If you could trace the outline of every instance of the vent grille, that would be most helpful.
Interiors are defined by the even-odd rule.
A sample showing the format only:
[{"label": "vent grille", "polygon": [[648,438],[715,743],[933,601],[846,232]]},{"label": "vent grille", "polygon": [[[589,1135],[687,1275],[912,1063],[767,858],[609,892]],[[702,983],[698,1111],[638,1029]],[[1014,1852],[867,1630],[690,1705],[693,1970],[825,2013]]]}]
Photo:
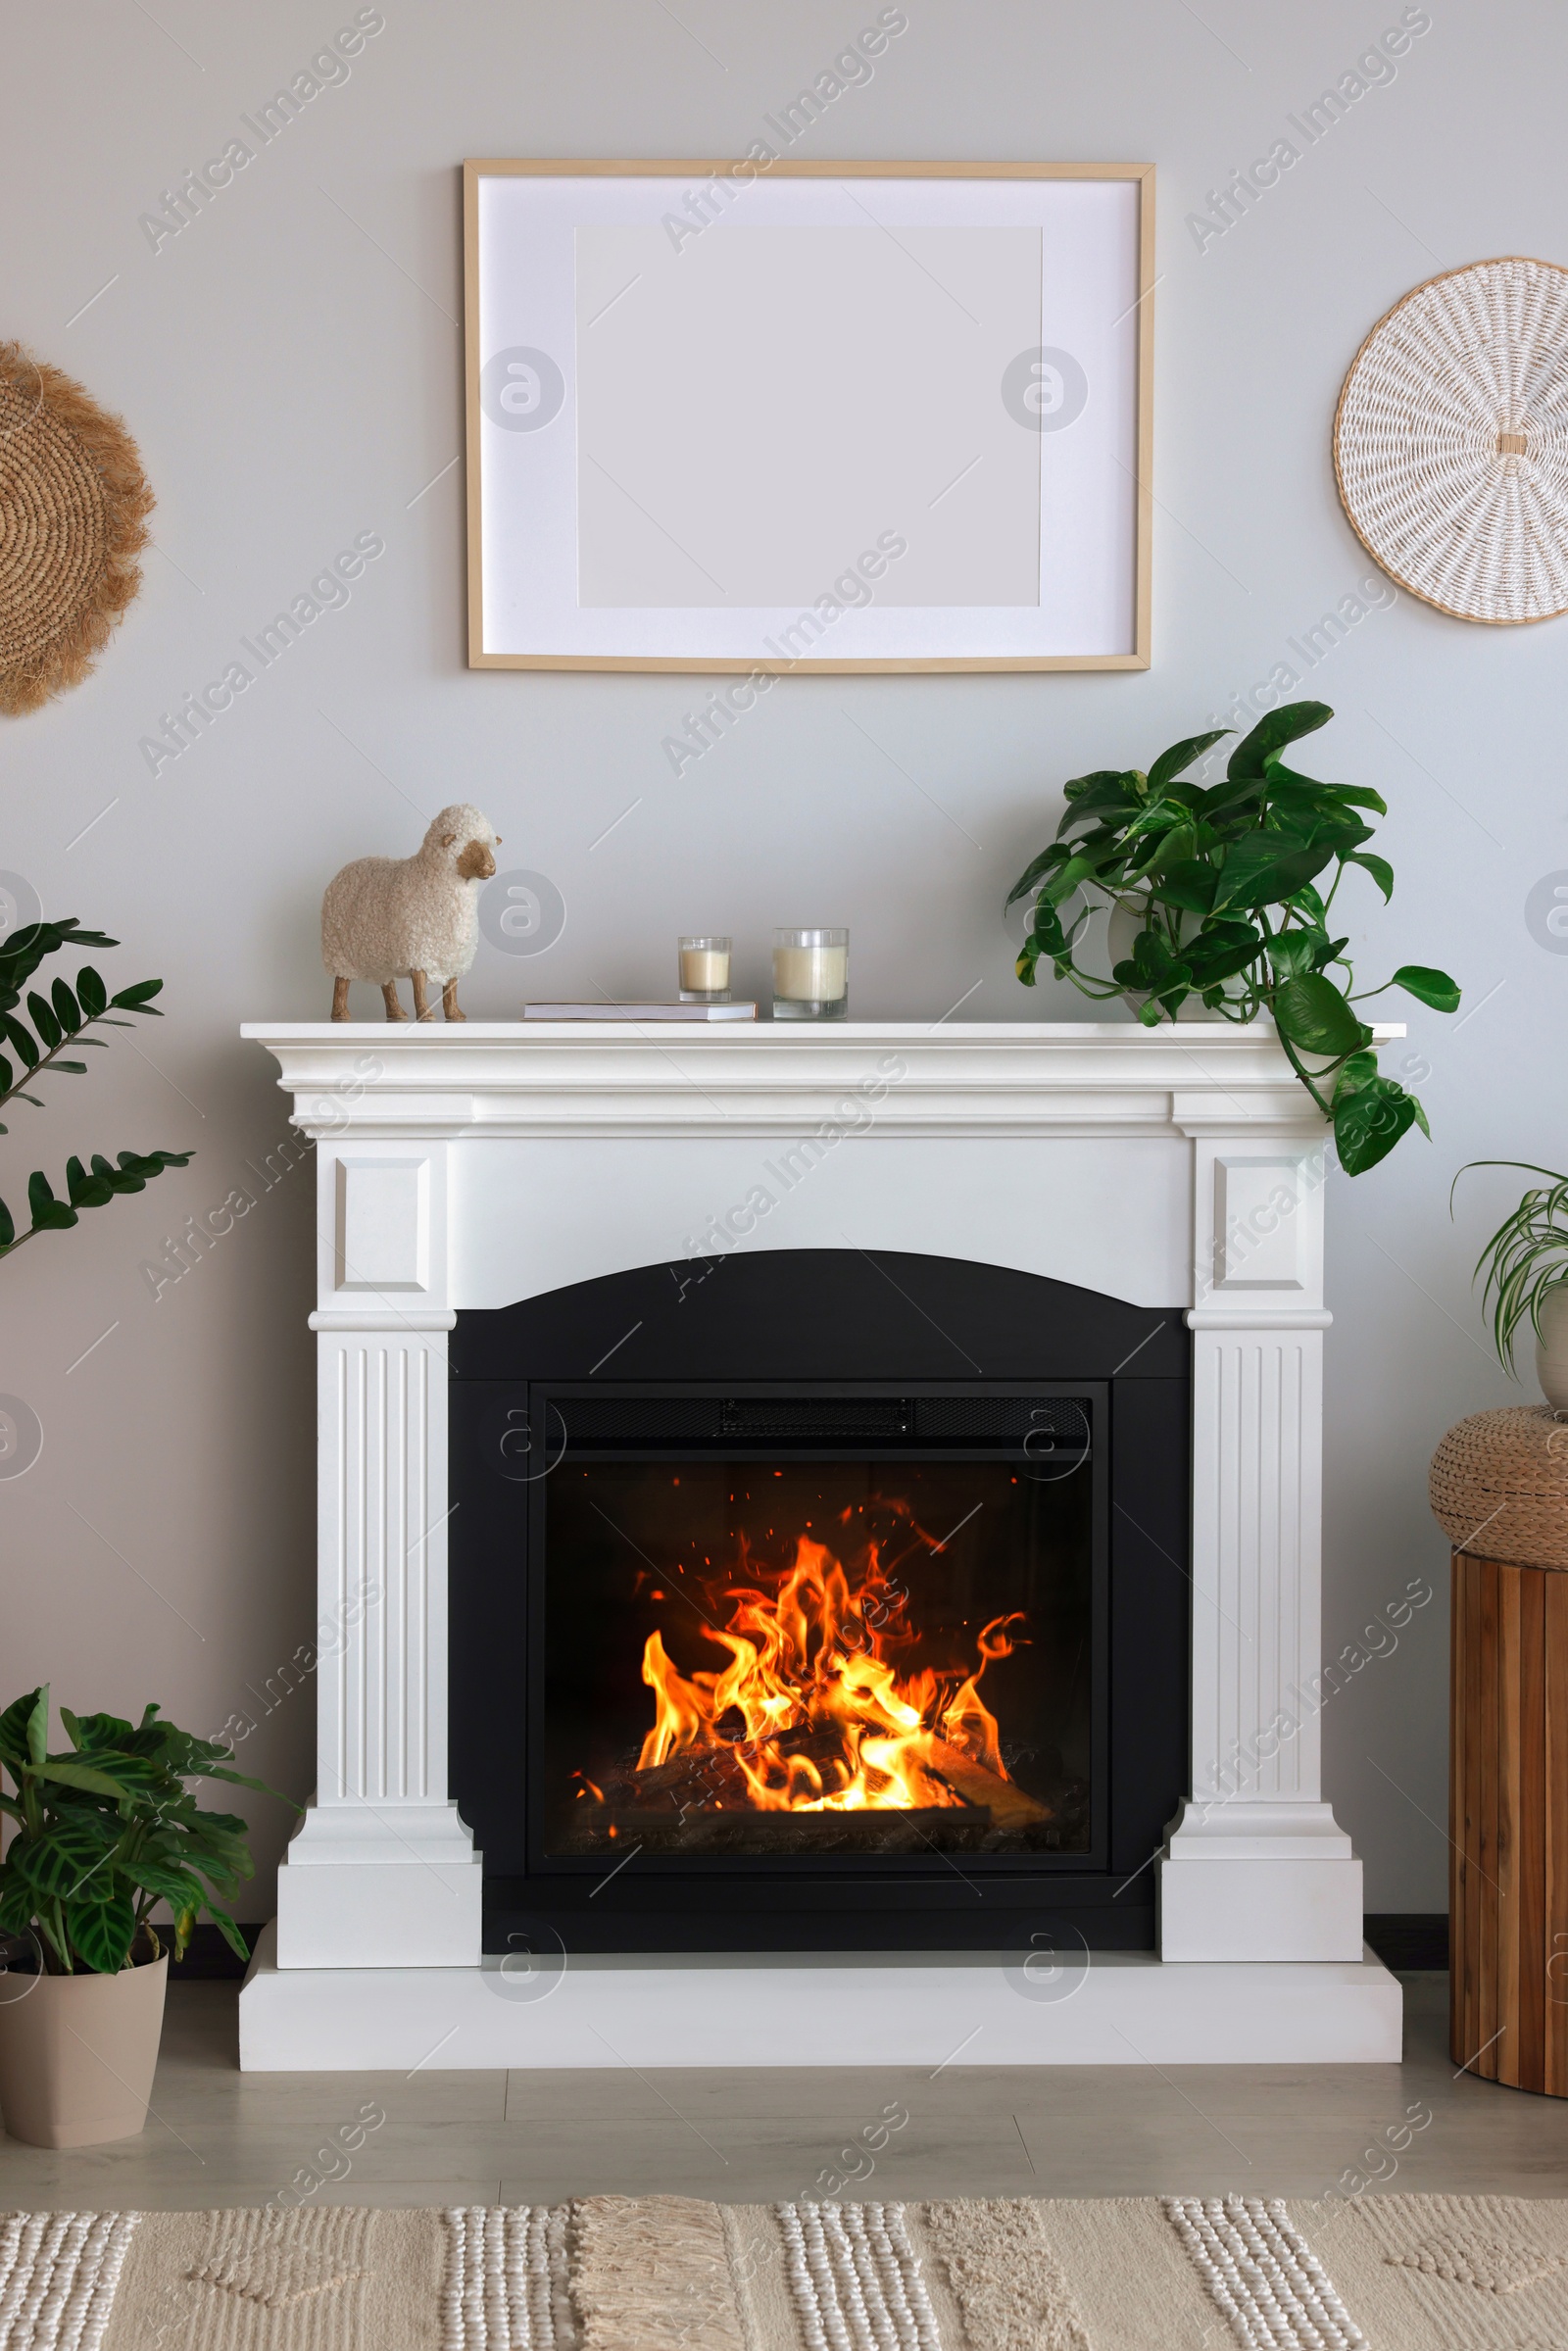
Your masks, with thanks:
[{"label": "vent grille", "polygon": [[917,1433],[926,1441],[961,1440],[1022,1443],[1027,1439],[1057,1445],[1085,1445],[1089,1441],[1090,1425],[1087,1401],[1073,1397],[1012,1396],[955,1396],[920,1399],[917,1408]]},{"label": "vent grille", "polygon": [[618,1447],[668,1449],[683,1445],[824,1445],[837,1448],[851,1444],[886,1445],[1024,1446],[1030,1451],[1089,1448],[1091,1430],[1089,1400],[1074,1396],[989,1396],[808,1397],[661,1396],[564,1396],[550,1399],[551,1426],[564,1428],[567,1450]]},{"label": "vent grille", "polygon": [[727,1398],[722,1407],[723,1432],[727,1435],[781,1439],[897,1438],[908,1435],[914,1426],[914,1408],[909,1401],[894,1398]]}]

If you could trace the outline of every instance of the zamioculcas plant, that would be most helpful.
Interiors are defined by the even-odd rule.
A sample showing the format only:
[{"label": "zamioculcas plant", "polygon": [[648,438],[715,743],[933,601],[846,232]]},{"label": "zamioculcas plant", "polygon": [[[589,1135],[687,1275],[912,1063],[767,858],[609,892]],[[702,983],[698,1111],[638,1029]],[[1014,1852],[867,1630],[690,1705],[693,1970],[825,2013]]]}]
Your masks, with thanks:
[{"label": "zamioculcas plant", "polygon": [[180,1731],[149,1704],[138,1726],[104,1712],[80,1718],[61,1709],[71,1749],[48,1753],[48,1685],[20,1697],[0,1715],[0,1765],[15,1783],[15,1795],[0,1793],[0,1810],[17,1825],[0,1866],[0,1933],[35,1935],[48,1975],[116,1974],[131,1963],[139,1939],[143,1957],[157,1958],[162,1945],[149,1916],[160,1898],[173,1909],[173,1956],[181,1959],[201,1911],[213,1919],[239,1958],[250,1956],[236,1924],[213,1896],[230,1899],[254,1871],[242,1818],[201,1810],[185,1783],[194,1778],[220,1780],[271,1794],[264,1782],[234,1772],[230,1749]]},{"label": "zamioculcas plant", "polygon": [[[1033,986],[1041,959],[1092,998],[1126,998],[1148,1025],[1173,1018],[1193,994],[1213,1014],[1236,1022],[1269,1014],[1297,1076],[1333,1126],[1340,1163],[1354,1176],[1380,1161],[1413,1123],[1431,1133],[1418,1100],[1379,1070],[1372,1035],[1357,1006],[1395,985],[1441,1012],[1456,1010],[1461,991],[1446,972],[1404,964],[1379,989],[1354,992],[1346,937],[1333,936],[1334,902],[1348,869],[1361,868],[1389,900],[1395,883],[1391,866],[1365,848],[1373,833],[1362,812],[1387,813],[1384,800],[1367,788],[1321,782],[1285,765],[1285,748],[1333,717],[1327,705],[1300,701],[1270,712],[1233,751],[1224,780],[1208,789],[1186,778],[1192,765],[1231,729],[1207,732],[1173,745],[1146,771],[1099,771],[1071,779],[1056,840],[1030,862],[1005,903],[1033,896],[1032,923],[1016,964],[1019,979]],[[1075,955],[1097,906],[1116,908],[1137,927],[1129,953],[1105,977],[1081,968]]]},{"label": "zamioculcas plant", "polygon": [[[162,1017],[150,1000],[163,990],[161,978],[138,982],[111,996],[98,972],[88,964],[78,970],[74,991],[62,976],[53,980],[48,998],[33,990],[25,999],[26,1022],[20,1015],[23,988],[43,960],[65,948],[113,948],[120,943],[105,934],[85,929],[73,917],[60,922],[38,922],[20,928],[0,950],[0,1108],[18,1098],[39,1108],[44,1105],[30,1089],[48,1074],[85,1074],[85,1061],[62,1056],[82,1047],[105,1048],[107,1041],[88,1033],[100,1025],[132,1026],[123,1014]],[[136,1193],[168,1167],[186,1165],[193,1154],[158,1151],[145,1154],[121,1151],[115,1162],[95,1152],[87,1169],[76,1155],[67,1159],[65,1199],[58,1198],[46,1174],[35,1169],[27,1181],[28,1227],[19,1234],[12,1209],[0,1199],[0,1255],[8,1254],[41,1233],[74,1227],[81,1209],[103,1205],[118,1194]],[[21,1063],[20,1076],[7,1053]]]}]

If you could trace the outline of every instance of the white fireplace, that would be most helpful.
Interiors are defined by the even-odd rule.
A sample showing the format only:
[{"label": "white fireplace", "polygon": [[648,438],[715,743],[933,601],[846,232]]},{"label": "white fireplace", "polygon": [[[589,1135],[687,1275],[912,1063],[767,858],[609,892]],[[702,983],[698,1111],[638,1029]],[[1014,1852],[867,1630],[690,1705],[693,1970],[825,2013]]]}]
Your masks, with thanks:
[{"label": "white fireplace", "polygon": [[[263,2068],[746,2063],[792,2060],[808,2023],[817,2061],[944,2062],[972,2021],[971,2062],[1391,2061],[1400,2054],[1399,1986],[1363,1948],[1361,1868],[1320,1792],[1320,1543],[1324,1130],[1267,1026],[1076,1024],[467,1024],[462,1026],[262,1025],[242,1032],[272,1053],[318,1162],[318,1788],[279,1875],[278,1910],[242,1993],[242,2063]],[[1186,1307],[1193,1347],[1191,1655],[1191,1775],[1186,1801],[1156,1857],[1159,1953],[1097,1954],[1021,1973],[1004,1954],[606,1955],[530,1972],[481,1952],[482,1859],[448,1791],[447,1338],[461,1310],[505,1306],[602,1275],[742,1250],[830,1248],[958,1257],[1072,1283],[1144,1307]],[[800,1180],[775,1181],[784,1151]]]}]

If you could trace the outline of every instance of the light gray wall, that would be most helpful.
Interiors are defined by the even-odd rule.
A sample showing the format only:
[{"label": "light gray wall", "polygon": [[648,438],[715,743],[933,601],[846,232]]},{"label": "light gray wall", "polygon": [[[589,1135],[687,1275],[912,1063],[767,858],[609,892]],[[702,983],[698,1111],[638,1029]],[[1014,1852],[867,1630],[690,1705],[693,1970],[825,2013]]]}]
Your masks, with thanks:
[{"label": "light gray wall", "polygon": [[[325,1015],[315,931],[322,882],[349,856],[413,847],[422,811],[468,797],[566,898],[566,931],[540,965],[481,950],[469,1008],[501,1016],[523,995],[662,988],[678,928],[730,928],[756,987],[768,926],[803,910],[853,925],[858,1011],[937,1015],[976,983],[971,1017],[1077,1011],[1017,989],[999,908],[1006,884],[1054,824],[1064,775],[1147,758],[1256,680],[1370,568],[1337,507],[1328,435],[1340,379],[1369,325],[1415,281],[1473,259],[1517,252],[1568,260],[1568,189],[1557,167],[1568,25],[1557,9],[1432,0],[1432,29],[1234,228],[1200,246],[1184,220],[1399,17],[1397,0],[1283,9],[1255,0],[1127,0],[1077,9],[1036,0],[906,0],[910,27],[810,135],[819,156],[1155,160],[1160,171],[1154,667],[1138,676],[788,681],[748,725],[676,782],[659,747],[694,694],[681,680],[466,673],[461,468],[417,495],[461,449],[459,161],[466,155],[735,155],[876,11],[870,0],[598,0],[581,7],[384,4],[385,30],[204,214],[155,253],[137,220],[354,15],[323,0],[160,0],[155,14],[100,0],[37,9],[5,9],[3,323],[126,416],[160,497],[144,593],[89,684],[5,731],[0,865],[124,941],[115,977],[165,976],[169,1014],[13,1117],[0,1191],[74,1150],[195,1146],[190,1169],[29,1248],[1,1273],[0,1384],[42,1417],[42,1458],[0,1491],[4,1694],[50,1675],[67,1702],[135,1709],[151,1694],[198,1728],[245,1707],[312,1628],[310,1169],[284,1175],[201,1266],[155,1301],[138,1268],[186,1213],[214,1209],[284,1133],[270,1062],[236,1039],[242,1018]],[[1526,894],[1568,859],[1559,750],[1566,622],[1516,630],[1462,626],[1405,598],[1369,615],[1308,681],[1337,710],[1322,771],[1383,789],[1398,893],[1384,916],[1369,886],[1354,903],[1377,962],[1441,961],[1464,982],[1468,1018],[1408,1011],[1436,1138],[1332,1195],[1326,1635],[1334,1651],[1417,1575],[1439,1595],[1328,1710],[1327,1788],[1365,1858],[1370,1908],[1437,1909],[1445,1897],[1446,1552],[1423,1501],[1428,1453],[1452,1419],[1515,1396],[1483,1349],[1468,1269],[1512,1179],[1469,1178],[1450,1226],[1446,1187],[1472,1154],[1562,1160],[1563,963],[1526,929]],[[137,741],[361,530],[387,553],[192,750],[150,776]],[[309,1692],[284,1700],[245,1744],[246,1762],[302,1795],[310,1783]],[[943,360],[938,349],[910,356],[908,399]],[[275,1808],[259,1808],[264,1862],[279,1845]]]}]

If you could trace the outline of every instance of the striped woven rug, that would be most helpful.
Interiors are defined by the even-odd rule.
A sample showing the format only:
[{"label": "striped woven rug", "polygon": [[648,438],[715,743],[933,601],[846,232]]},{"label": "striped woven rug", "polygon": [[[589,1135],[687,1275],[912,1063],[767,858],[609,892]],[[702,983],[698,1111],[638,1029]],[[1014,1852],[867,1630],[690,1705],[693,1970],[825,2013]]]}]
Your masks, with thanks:
[{"label": "striped woven rug", "polygon": [[1370,2195],[1355,2203],[1300,2204],[1254,2198],[720,2206],[684,2198],[590,2198],[557,2207],[14,2215],[0,2219],[0,2351],[1568,2351],[1568,2203],[1490,2197]]}]

